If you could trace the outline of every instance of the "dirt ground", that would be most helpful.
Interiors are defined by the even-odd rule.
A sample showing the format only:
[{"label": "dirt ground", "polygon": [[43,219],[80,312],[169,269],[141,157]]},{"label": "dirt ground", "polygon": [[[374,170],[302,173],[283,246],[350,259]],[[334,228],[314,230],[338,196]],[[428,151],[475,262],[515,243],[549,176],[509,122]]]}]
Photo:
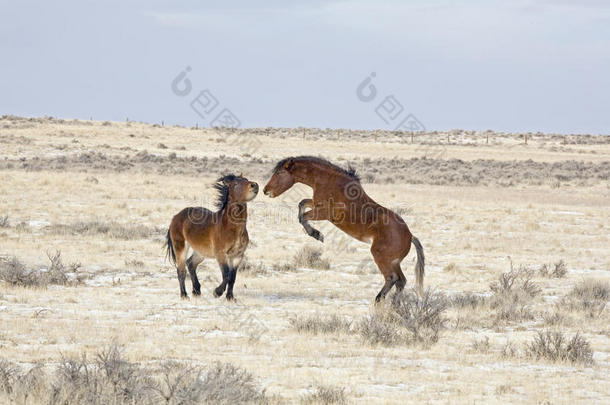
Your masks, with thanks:
[{"label": "dirt ground", "polygon": [[[606,297],[595,311],[569,304],[574,287],[593,280],[607,286],[610,277],[610,137],[569,136],[530,134],[526,145],[523,134],[459,132],[411,135],[362,131],[270,128],[236,130],[164,127],[132,122],[119,123],[47,119],[23,119],[8,116],[0,119],[0,221],[0,254],[5,261],[16,258],[31,270],[49,264],[47,253],[59,251],[64,264],[79,263],[83,284],[25,288],[0,280],[0,357],[25,367],[40,362],[50,369],[64,354],[92,353],[116,341],[132,361],[153,365],[168,359],[205,366],[220,360],[248,370],[273,402],[298,403],[322,385],[342,389],[347,403],[610,403],[610,317]],[[202,205],[211,208],[216,198],[210,184],[223,173],[234,172],[265,185],[275,162],[285,157],[304,154],[321,156],[343,166],[352,164],[361,175],[365,191],[378,202],[399,212],[423,245],[427,257],[425,285],[451,302],[444,313],[445,322],[437,341],[390,344],[372,343],[358,330],[362,320],[376,311],[372,302],[384,281],[374,266],[367,245],[347,237],[327,223],[316,224],[325,236],[323,245],[305,234],[297,220],[297,202],[311,194],[309,188],[299,185],[275,200],[261,194],[248,205],[251,244],[247,252],[248,267],[238,272],[234,303],[212,297],[212,289],[221,279],[217,264],[207,259],[198,268],[203,296],[181,301],[175,269],[165,260],[162,242],[172,216],[186,206]],[[502,315],[494,305],[458,305],[455,297],[494,295],[490,285],[512,267],[524,271],[539,290],[530,300],[514,302],[523,315]],[[593,363],[558,361],[528,355],[527,347],[540,331],[561,331],[569,338],[578,333],[591,345]],[[295,318],[323,318],[336,314],[352,325],[344,330],[316,333],[296,329]],[[294,257],[305,246],[320,250],[330,269],[304,266]],[[410,286],[414,285],[414,249],[401,264]],[[564,261],[567,273],[559,277],[546,276],[540,268]]]}]

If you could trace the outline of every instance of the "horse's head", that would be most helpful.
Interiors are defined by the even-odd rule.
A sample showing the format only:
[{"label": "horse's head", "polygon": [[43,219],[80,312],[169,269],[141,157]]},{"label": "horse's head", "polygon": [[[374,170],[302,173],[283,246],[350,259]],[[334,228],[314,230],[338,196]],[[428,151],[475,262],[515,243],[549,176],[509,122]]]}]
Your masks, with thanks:
[{"label": "horse's head", "polygon": [[240,202],[246,202],[255,198],[259,190],[258,184],[250,181],[246,178],[241,176],[227,175],[218,180],[226,187],[227,196],[229,201]]},{"label": "horse's head", "polygon": [[272,198],[279,196],[295,184],[295,180],[291,172],[293,168],[294,162],[293,158],[288,158],[281,161],[276,165],[271,178],[263,190],[264,194]]}]

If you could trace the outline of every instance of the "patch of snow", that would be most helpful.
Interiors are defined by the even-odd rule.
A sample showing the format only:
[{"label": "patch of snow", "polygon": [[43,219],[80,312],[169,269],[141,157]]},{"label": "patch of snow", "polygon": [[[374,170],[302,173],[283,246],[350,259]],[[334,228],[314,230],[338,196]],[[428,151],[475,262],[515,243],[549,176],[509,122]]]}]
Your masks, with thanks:
[{"label": "patch of snow", "polygon": [[38,228],[50,225],[51,224],[49,221],[43,220],[32,220],[27,222],[30,227],[38,227]]},{"label": "patch of snow", "polygon": [[569,215],[573,215],[582,216],[586,215],[582,212],[576,211],[551,211],[550,214]]}]

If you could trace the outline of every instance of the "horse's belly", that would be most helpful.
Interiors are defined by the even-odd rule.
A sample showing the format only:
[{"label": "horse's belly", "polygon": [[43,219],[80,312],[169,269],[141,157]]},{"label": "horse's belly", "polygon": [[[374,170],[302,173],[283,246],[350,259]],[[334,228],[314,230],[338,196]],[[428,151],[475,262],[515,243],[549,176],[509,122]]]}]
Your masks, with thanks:
[{"label": "horse's belly", "polygon": [[366,226],[364,226],[361,224],[353,224],[342,222],[344,223],[334,223],[338,228],[350,236],[362,242],[370,244],[373,242],[373,236]]},{"label": "horse's belly", "polygon": [[197,243],[195,242],[190,245],[192,249],[196,252],[201,256],[206,258],[210,258],[215,257],[215,253],[214,246],[213,242],[205,243]]}]

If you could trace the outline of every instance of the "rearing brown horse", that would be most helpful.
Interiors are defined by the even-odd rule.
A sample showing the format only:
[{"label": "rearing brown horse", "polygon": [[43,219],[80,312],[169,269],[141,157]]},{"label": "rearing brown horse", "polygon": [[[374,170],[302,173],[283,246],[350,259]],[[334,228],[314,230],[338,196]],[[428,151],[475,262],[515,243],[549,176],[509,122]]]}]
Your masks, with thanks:
[{"label": "rearing brown horse", "polygon": [[398,292],[402,291],[407,283],[399,263],[409,253],[411,242],[415,246],[417,257],[415,272],[419,295],[423,295],[424,259],[423,249],[418,239],[412,235],[407,225],[399,215],[377,203],[365,193],[355,172],[351,167],[345,170],[323,159],[309,156],[301,156],[282,159],[274,168],[272,177],[264,188],[264,194],[272,198],[280,195],[297,183],[302,183],[313,188],[313,198],[301,200],[298,217],[308,235],[323,242],[323,237],[318,230],[313,228],[308,221],[327,220],[349,235],[363,242],[371,244],[371,253],[378,267],[385,279],[385,284],[376,297],[376,303],[383,299],[395,284]]}]

